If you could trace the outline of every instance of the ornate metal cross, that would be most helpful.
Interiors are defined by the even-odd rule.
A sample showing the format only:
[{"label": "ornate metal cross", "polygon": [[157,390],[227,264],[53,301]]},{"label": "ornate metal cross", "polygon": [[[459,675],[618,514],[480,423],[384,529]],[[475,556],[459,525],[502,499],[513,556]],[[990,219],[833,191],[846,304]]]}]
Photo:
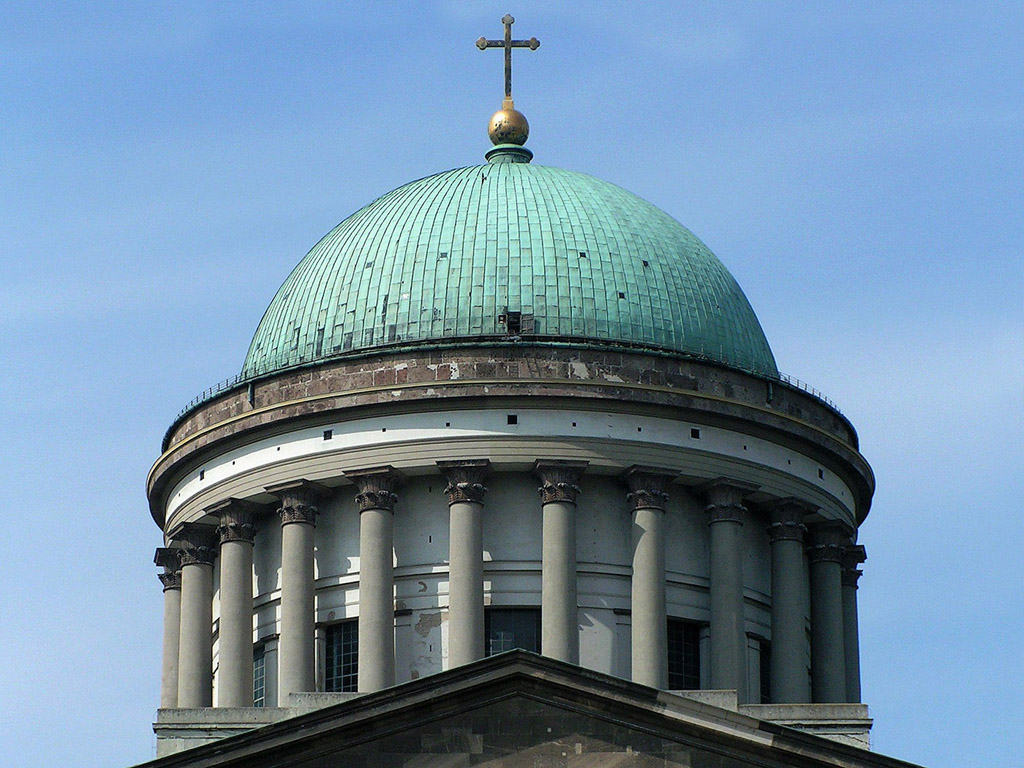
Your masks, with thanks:
[{"label": "ornate metal cross", "polygon": [[481,51],[491,48],[504,48],[505,70],[505,99],[511,99],[512,89],[512,61],[511,56],[513,48],[528,48],[535,51],[541,44],[534,36],[527,40],[512,40],[511,27],[515,20],[510,14],[506,14],[501,20],[504,26],[504,40],[489,40],[482,36],[476,41],[476,45]]}]

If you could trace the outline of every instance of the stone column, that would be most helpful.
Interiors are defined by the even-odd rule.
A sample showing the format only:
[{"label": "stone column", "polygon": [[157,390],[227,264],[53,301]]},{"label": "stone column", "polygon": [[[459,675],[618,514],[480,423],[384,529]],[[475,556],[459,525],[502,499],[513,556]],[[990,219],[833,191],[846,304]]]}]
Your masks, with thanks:
[{"label": "stone column", "polygon": [[256,506],[232,497],[205,511],[209,514],[218,515],[222,521],[217,530],[220,540],[220,598],[218,707],[252,707],[253,703],[253,549],[255,530]]},{"label": "stone column", "polygon": [[446,489],[450,512],[449,589],[448,662],[449,669],[484,657],[484,621],[482,511],[486,488],[483,483],[490,471],[489,459],[477,460],[436,462],[448,481]]},{"label": "stone column", "polygon": [[815,509],[794,498],[777,500],[770,508],[770,524],[768,528],[771,550],[771,645],[770,666],[771,696],[774,703],[810,703],[810,690],[807,672],[807,643],[804,611],[807,598],[807,583],[804,571],[804,536],[806,528],[802,520]]},{"label": "stone column", "polygon": [[355,499],[360,511],[359,617],[358,622],[358,691],[370,692],[393,686],[395,682],[395,641],[393,553],[393,528],[394,506],[397,499],[395,492],[402,476],[391,465],[344,474],[354,481],[358,489]]},{"label": "stone column", "polygon": [[866,549],[861,545],[851,545],[844,548],[841,579],[843,598],[843,613],[846,695],[846,701],[852,703],[861,703],[861,698],[858,618],[857,597],[858,581],[863,572],[856,567],[866,561]]},{"label": "stone column", "polygon": [[154,561],[157,566],[164,568],[164,573],[158,575],[163,586],[164,602],[160,708],[173,708],[177,707],[178,687],[178,669],[180,634],[181,602],[181,577],[179,557],[179,550],[168,548],[157,548]]},{"label": "stone column", "polygon": [[265,490],[279,498],[281,506],[278,510],[282,525],[280,627],[278,650],[279,667],[278,688],[278,706],[288,706],[290,693],[314,691],[316,686],[315,669],[315,607],[314,538],[317,503],[323,494],[323,488],[304,479],[271,487]]},{"label": "stone column", "polygon": [[746,641],[743,583],[744,548],[742,538],[742,528],[746,511],[741,501],[757,487],[727,479],[717,479],[704,485],[703,489],[708,503],[706,510],[710,532],[710,680],[712,689],[736,689],[739,703],[748,703],[746,680]]},{"label": "stone column", "polygon": [[631,587],[631,655],[632,679],[641,684],[661,689],[667,688],[667,621],[665,599],[665,509],[669,498],[666,490],[676,474],[665,470],[633,465],[624,476],[630,490],[626,498],[632,512],[633,550]]},{"label": "stone column", "polygon": [[542,584],[541,651],[544,655],[575,664],[579,664],[579,631],[577,597],[576,540],[576,499],[581,490],[577,484],[588,462],[537,460],[534,465],[534,474],[539,478],[542,509]]},{"label": "stone column", "polygon": [[810,545],[808,549],[810,567],[812,700],[816,703],[844,702],[846,698],[846,662],[844,645],[843,606],[841,579],[841,567],[844,545],[849,538],[848,529],[836,522],[825,522],[810,526]]},{"label": "stone column", "polygon": [[212,591],[215,536],[214,528],[208,526],[188,525],[179,536],[183,544],[181,551],[181,601],[177,707],[182,708],[210,707],[212,703]]}]

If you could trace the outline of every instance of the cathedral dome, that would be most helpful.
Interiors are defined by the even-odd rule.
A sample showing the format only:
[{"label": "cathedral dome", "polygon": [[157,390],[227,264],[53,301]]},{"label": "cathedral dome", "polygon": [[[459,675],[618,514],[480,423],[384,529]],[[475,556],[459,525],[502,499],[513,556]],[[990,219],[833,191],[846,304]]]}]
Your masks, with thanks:
[{"label": "cathedral dome", "polygon": [[307,254],[282,285],[259,324],[244,362],[242,377],[251,378],[336,357],[389,349],[425,346],[544,344],[647,350],[707,360],[763,375],[778,375],[772,352],[751,306],[731,274],[696,236],[660,209],[621,188],[585,174],[528,163],[528,150],[503,144],[490,150],[488,164],[456,169],[411,182],[375,200],[340,223]]}]

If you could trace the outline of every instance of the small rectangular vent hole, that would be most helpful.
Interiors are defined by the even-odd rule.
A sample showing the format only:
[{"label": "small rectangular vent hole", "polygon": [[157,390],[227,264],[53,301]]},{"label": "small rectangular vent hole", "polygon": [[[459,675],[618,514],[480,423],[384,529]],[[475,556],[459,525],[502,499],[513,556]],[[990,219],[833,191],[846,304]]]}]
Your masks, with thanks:
[{"label": "small rectangular vent hole", "polygon": [[824,479],[824,471],[822,468],[818,468],[818,475],[819,479]]},{"label": "small rectangular vent hole", "polygon": [[507,414],[507,425],[514,425],[518,424],[518,416],[515,414]]},{"label": "small rectangular vent hole", "polygon": [[333,430],[328,429],[323,431],[323,440],[331,440],[333,437]]},{"label": "small rectangular vent hole", "polygon": [[690,437],[693,439],[701,439],[701,433],[699,428],[690,428]]}]

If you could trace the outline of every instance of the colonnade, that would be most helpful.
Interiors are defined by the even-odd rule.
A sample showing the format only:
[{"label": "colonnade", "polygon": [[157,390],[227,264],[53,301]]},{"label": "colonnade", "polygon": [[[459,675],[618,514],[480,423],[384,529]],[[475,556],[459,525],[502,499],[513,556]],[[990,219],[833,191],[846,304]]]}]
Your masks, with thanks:
[{"label": "colonnade", "polygon": [[[770,676],[773,701],[789,703],[860,701],[856,612],[857,565],[865,560],[863,547],[852,545],[849,530],[837,522],[803,523],[816,509],[797,499],[781,499],[767,506],[771,555],[771,633]],[[219,526],[186,525],[177,537],[178,547],[156,550],[165,596],[161,708],[212,706],[212,605],[213,569],[219,549],[220,607],[218,707],[252,706],[253,547],[259,507],[239,499],[229,499],[205,510],[220,521]],[[376,691],[395,684],[393,537],[394,506],[403,476],[391,466],[345,473],[357,488],[360,564],[358,690]],[[665,516],[675,472],[636,465],[623,474],[628,509],[632,517],[631,644],[632,679],[663,690],[668,684],[665,541]],[[743,584],[744,542],[741,530],[751,517],[743,502],[757,487],[721,477],[693,490],[703,498],[709,527],[710,684],[713,689],[736,689],[740,702],[746,702],[746,635]],[[316,483],[299,480],[266,488],[278,498],[282,531],[278,706],[288,706],[289,694],[315,690],[314,538],[318,507],[329,491]],[[541,653],[574,664],[580,663],[576,562],[576,506],[586,462],[537,459],[532,470],[539,481],[542,521]],[[446,480],[449,517],[448,666],[467,664],[484,656],[483,511],[491,462],[481,459],[436,463]],[[804,611],[809,602],[811,677],[807,673],[807,644]]]}]

